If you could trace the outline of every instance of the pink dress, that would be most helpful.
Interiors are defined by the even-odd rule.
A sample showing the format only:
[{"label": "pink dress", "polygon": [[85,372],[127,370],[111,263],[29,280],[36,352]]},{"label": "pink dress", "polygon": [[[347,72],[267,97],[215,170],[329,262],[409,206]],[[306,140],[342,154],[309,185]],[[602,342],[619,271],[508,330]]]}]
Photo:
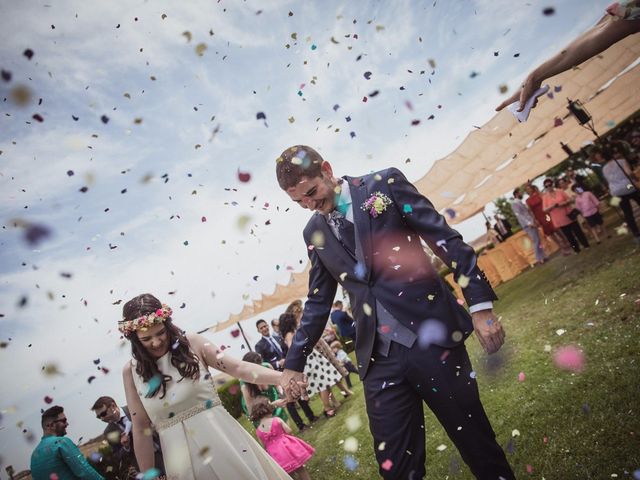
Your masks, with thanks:
[{"label": "pink dress", "polygon": [[258,437],[264,445],[266,450],[273,459],[288,473],[290,473],[302,467],[314,454],[315,449],[302,440],[292,435],[287,434],[282,427],[281,421],[278,417],[273,417],[270,432],[263,431],[258,427],[256,431]]}]

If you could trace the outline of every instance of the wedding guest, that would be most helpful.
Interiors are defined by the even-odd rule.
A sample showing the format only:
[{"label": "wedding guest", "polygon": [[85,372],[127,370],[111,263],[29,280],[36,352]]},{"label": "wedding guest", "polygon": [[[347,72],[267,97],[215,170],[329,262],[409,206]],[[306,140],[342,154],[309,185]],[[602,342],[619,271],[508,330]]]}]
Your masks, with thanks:
[{"label": "wedding guest", "polygon": [[277,318],[271,320],[271,327],[273,331],[272,335],[275,339],[280,341],[281,344],[281,337],[279,331],[279,321]]},{"label": "wedding guest", "polygon": [[[131,431],[132,427],[131,417],[127,406],[120,408],[112,397],[106,396],[101,396],[94,403],[91,409],[95,414],[98,419],[107,424],[104,431],[104,434],[112,449],[112,456],[118,470],[122,476],[126,472],[133,470],[137,471],[138,467],[135,458],[134,448]],[[162,453],[160,449],[159,440],[154,433],[154,461],[161,473],[164,472]]]},{"label": "wedding guest", "polygon": [[517,100],[520,102],[518,111],[522,110],[526,102],[541,85],[543,81],[578,65],[592,57],[602,52],[614,44],[630,35],[640,32],[640,0],[623,0],[614,3],[606,9],[606,15],[601,18],[596,25],[582,33],[558,53],[531,71],[519,89],[495,109],[499,111]]},{"label": "wedding guest", "polygon": [[514,200],[512,203],[512,209],[520,225],[530,238],[532,242],[536,263],[540,264],[544,263],[546,259],[544,253],[540,240],[538,229],[538,225],[533,214],[527,206],[522,200],[523,196],[519,188],[516,188],[513,192]]},{"label": "wedding guest", "polygon": [[183,333],[173,322],[172,309],[150,294],[142,294],[124,303],[122,320],[118,322],[118,329],[131,344],[133,360],[128,361],[123,368],[123,378],[126,398],[133,424],[132,430],[137,462],[146,479],[151,479],[160,474],[154,461],[152,436],[148,434],[155,428],[158,433],[164,457],[166,476],[171,479],[207,480],[214,478],[238,478],[255,480],[288,479],[287,475],[223,407],[208,368],[214,368],[241,380],[269,385],[279,384],[284,377],[281,372],[248,362],[239,361],[200,335]]},{"label": "wedding guest", "polygon": [[576,220],[572,220],[568,215],[571,201],[563,191],[554,188],[554,181],[550,178],[545,178],[544,183],[545,190],[542,195],[544,212],[549,214],[554,227],[560,229],[576,254],[581,251],[578,241],[585,249],[589,248],[589,244],[582,230]]},{"label": "wedding guest", "polygon": [[512,235],[512,227],[509,221],[501,215],[496,215],[495,218],[496,222],[494,228],[498,233],[501,242],[503,242]]},{"label": "wedding guest", "polygon": [[289,426],[284,421],[273,414],[273,405],[261,397],[254,404],[251,411],[251,417],[256,427],[256,434],[268,453],[281,467],[295,479],[304,480],[310,480],[310,476],[304,464],[314,455],[314,448],[299,438],[294,436]]},{"label": "wedding guest", "polygon": [[626,222],[634,237],[636,242],[640,244],[640,233],[633,213],[632,200],[640,207],[640,191],[638,188],[638,179],[632,171],[627,161],[624,157],[624,153],[620,147],[616,146],[612,146],[611,151],[611,158],[606,161],[604,157],[600,157],[604,164],[603,169],[603,173],[608,183],[611,195],[620,198],[619,205],[622,210]]},{"label": "wedding guest", "polygon": [[80,450],[66,435],[66,430],[69,424],[63,408],[59,406],[54,406],[42,412],[41,423],[43,430],[43,437],[32,453],[30,467],[33,480],[51,480],[55,478],[62,480],[80,479],[99,480],[105,480],[88,462]]},{"label": "wedding guest", "polygon": [[333,304],[332,311],[330,315],[331,321],[337,326],[340,336],[351,341],[355,341],[356,336],[356,332],[353,318],[343,310],[343,302],[337,299]]},{"label": "wedding guest", "polygon": [[270,334],[269,326],[264,319],[259,319],[256,323],[256,327],[261,336],[260,340],[255,345],[255,350],[262,356],[263,360],[269,362],[274,369],[281,370],[284,364],[284,358],[286,354],[281,335],[277,337]]},{"label": "wedding guest", "polygon": [[485,226],[487,230],[487,239],[488,243],[493,244],[494,246],[501,242],[500,238],[497,231],[494,229],[489,221],[486,221]]},{"label": "wedding guest", "polygon": [[[282,398],[281,392],[277,385],[268,385],[251,383],[240,380],[242,397],[241,402],[242,409],[245,414],[251,420],[250,412],[255,402],[259,398],[266,398],[274,408],[273,414],[286,422],[288,417],[283,407],[287,403],[286,399]],[[257,364],[269,368],[273,367],[267,362],[263,362],[260,354],[256,352],[247,352],[242,359],[243,361]],[[254,426],[258,425],[254,421]]]},{"label": "wedding guest", "polygon": [[587,191],[575,184],[572,188],[576,195],[574,202],[575,208],[579,210],[587,223],[589,229],[597,244],[601,243],[601,239],[605,234],[605,230],[602,217],[599,211],[599,201],[595,195],[591,192]]},{"label": "wedding guest", "polygon": [[342,364],[348,372],[345,378],[348,387],[352,389],[352,384],[350,378],[350,373],[354,373],[358,374],[358,371],[348,355],[343,349],[343,347],[340,341],[336,340],[330,344],[332,350],[336,357]]},{"label": "wedding guest", "polygon": [[541,226],[545,236],[553,239],[560,248],[564,256],[572,254],[570,245],[564,236],[554,227],[550,216],[544,212],[542,204],[542,197],[537,186],[530,183],[525,186],[525,190],[528,196],[526,203],[532,212],[537,222]]}]

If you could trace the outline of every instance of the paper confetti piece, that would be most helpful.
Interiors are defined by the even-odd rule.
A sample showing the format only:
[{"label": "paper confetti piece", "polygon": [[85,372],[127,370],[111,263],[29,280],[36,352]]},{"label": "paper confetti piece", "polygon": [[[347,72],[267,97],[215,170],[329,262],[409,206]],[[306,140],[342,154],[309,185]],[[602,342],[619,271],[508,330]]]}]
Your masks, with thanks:
[{"label": "paper confetti piece", "polygon": [[520,372],[518,376],[518,381],[520,382],[524,382],[526,377],[525,378],[525,374],[524,372]]},{"label": "paper confetti piece", "polygon": [[421,349],[426,349],[433,344],[441,344],[446,338],[447,332],[443,323],[437,320],[426,320],[421,323],[418,332],[418,343]]},{"label": "paper confetti piece", "polygon": [[393,462],[389,459],[385,459],[381,464],[381,468],[386,471],[388,471],[392,468],[393,464]]},{"label": "paper confetti piece", "polygon": [[362,427],[362,421],[359,415],[355,414],[348,417],[345,422],[347,428],[350,432],[354,432],[358,430]]},{"label": "paper confetti piece", "polygon": [[556,350],[553,356],[554,363],[559,369],[566,370],[576,373],[580,373],[583,371],[585,364],[585,358],[583,352],[575,346],[571,345],[566,345],[568,346],[561,347]]},{"label": "paper confetti piece", "polygon": [[436,450],[442,452],[440,451],[444,451],[447,447],[446,445],[443,444],[439,445],[436,449]]},{"label": "paper confetti piece", "polygon": [[352,453],[353,453],[357,452],[359,443],[358,444],[358,440],[354,437],[349,437],[345,439],[343,447],[345,451]]}]

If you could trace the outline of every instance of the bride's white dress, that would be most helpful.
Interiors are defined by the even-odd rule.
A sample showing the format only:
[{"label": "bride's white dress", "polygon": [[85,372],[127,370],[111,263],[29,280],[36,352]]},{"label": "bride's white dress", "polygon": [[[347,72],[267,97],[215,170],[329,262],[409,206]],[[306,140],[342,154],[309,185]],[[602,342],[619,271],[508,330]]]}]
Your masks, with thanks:
[{"label": "bride's white dress", "polygon": [[148,415],[159,435],[168,480],[226,480],[231,479],[254,480],[291,479],[288,475],[222,406],[212,379],[205,365],[200,364],[200,376],[198,380],[182,379],[176,367],[171,364],[171,351],[157,360],[158,370],[174,379],[168,383],[165,398],[160,398],[161,392],[150,398],[144,398],[150,386],[135,372],[135,361],[132,361],[132,370],[135,386]]}]

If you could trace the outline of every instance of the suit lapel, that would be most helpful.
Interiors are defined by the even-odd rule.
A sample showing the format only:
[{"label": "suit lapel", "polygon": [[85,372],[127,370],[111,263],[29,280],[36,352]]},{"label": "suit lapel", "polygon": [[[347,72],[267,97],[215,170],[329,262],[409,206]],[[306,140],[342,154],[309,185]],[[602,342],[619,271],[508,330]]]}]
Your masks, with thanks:
[{"label": "suit lapel", "polygon": [[364,278],[368,283],[371,272],[371,263],[372,259],[371,252],[371,223],[369,214],[362,210],[361,206],[366,199],[369,193],[365,182],[359,178],[345,177],[350,189],[355,230],[356,256],[359,263],[365,267],[365,274]]}]

